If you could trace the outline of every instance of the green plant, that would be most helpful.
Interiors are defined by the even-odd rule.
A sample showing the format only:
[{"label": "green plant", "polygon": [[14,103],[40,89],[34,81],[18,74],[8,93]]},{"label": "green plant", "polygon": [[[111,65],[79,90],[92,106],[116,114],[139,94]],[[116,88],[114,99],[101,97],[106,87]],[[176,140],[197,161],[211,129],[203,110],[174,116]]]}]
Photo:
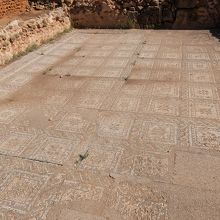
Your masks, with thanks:
[{"label": "green plant", "polygon": [[127,24],[128,28],[135,28],[136,27],[136,23],[134,19],[128,18]]},{"label": "green plant", "polygon": [[79,164],[80,163],[84,160],[89,156],[89,154],[88,150],[83,154],[79,154],[79,158],[75,163],[75,164]]},{"label": "green plant", "polygon": [[146,24],[144,27],[144,29],[159,29],[160,27],[160,25],[158,24]]}]

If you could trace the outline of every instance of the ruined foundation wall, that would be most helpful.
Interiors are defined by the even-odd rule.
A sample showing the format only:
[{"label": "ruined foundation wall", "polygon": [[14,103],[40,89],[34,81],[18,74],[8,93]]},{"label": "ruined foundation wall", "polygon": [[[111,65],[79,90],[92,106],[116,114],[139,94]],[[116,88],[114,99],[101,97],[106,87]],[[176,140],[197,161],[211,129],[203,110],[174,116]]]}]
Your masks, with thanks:
[{"label": "ruined foundation wall", "polygon": [[8,15],[20,13],[25,11],[28,6],[28,0],[0,0],[0,18],[1,18],[7,15],[8,17]]},{"label": "ruined foundation wall", "polygon": [[159,27],[176,28],[184,28],[188,29],[199,28],[211,28],[219,26],[220,22],[220,0],[63,0],[68,2],[71,17],[76,27],[95,27],[106,28],[110,27],[147,28]]},{"label": "ruined foundation wall", "polygon": [[15,20],[10,23],[6,26],[0,30],[0,66],[8,62],[8,61],[30,49],[40,45],[53,38],[58,34],[63,32],[71,27],[71,23],[69,18],[65,11],[61,8],[56,8],[58,9],[53,10],[38,17],[23,21]]}]

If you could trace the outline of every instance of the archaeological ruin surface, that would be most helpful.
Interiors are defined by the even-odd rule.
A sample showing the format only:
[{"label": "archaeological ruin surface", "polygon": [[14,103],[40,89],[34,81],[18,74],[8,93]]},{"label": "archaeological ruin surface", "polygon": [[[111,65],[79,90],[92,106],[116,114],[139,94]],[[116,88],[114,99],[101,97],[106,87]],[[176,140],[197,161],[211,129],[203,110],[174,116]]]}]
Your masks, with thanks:
[{"label": "archaeological ruin surface", "polygon": [[75,29],[53,42],[42,47],[0,70],[0,219],[37,220],[71,220],[75,219],[96,220],[178,220],[220,220],[220,114],[220,44],[216,34],[206,31],[131,30],[79,30]]},{"label": "archaeological ruin surface", "polygon": [[215,0],[95,0],[0,0],[0,220],[220,220],[220,52],[219,1]]}]

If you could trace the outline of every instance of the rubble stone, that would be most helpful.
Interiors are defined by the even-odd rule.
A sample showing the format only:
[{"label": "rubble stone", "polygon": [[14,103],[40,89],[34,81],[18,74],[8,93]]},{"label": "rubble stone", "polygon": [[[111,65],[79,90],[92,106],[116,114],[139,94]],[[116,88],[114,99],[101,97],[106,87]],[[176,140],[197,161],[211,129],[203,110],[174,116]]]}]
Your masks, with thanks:
[{"label": "rubble stone", "polygon": [[126,27],[130,28],[137,27],[141,28],[156,27],[191,28],[212,28],[220,25],[220,2],[216,0],[143,0],[133,0],[129,1],[125,0],[76,0],[70,1],[68,0],[68,4],[71,17],[76,27],[98,27],[105,28],[112,27],[116,28],[120,27],[122,28]]},{"label": "rubble stone", "polygon": [[71,23],[69,18],[62,8],[58,8],[53,10],[38,17],[30,19],[25,21],[15,20],[11,22],[6,26],[0,30],[0,65],[4,64],[15,56],[24,52],[30,47],[40,45],[47,40],[51,39],[56,35],[71,27]]}]

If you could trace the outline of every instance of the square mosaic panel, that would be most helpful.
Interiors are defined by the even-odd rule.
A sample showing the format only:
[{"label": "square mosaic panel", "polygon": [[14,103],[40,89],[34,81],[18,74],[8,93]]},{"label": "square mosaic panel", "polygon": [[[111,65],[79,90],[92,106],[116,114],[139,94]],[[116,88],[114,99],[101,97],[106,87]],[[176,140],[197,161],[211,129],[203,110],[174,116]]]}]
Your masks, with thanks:
[{"label": "square mosaic panel", "polygon": [[129,58],[133,55],[133,51],[131,50],[132,51],[128,50],[119,50],[112,54],[112,57],[117,58],[117,57],[120,58]]},{"label": "square mosaic panel", "polygon": [[81,65],[86,66],[97,67],[101,65],[104,61],[104,59],[102,58],[87,58],[85,59],[84,59]]},{"label": "square mosaic panel", "polygon": [[46,98],[45,103],[45,104],[52,105],[61,105],[61,106],[65,105],[68,101],[69,100],[67,96],[63,95],[50,95],[50,96]]},{"label": "square mosaic panel", "polygon": [[138,110],[140,102],[140,98],[136,97],[123,95],[124,96],[119,96],[114,102],[112,107],[110,108],[114,111],[136,112]]},{"label": "square mosaic panel", "polygon": [[114,171],[122,155],[123,149],[119,147],[109,144],[104,144],[96,143],[89,146],[89,155],[86,160],[81,163],[80,167],[83,169],[95,170],[100,171],[110,172]]},{"label": "square mosaic panel", "polygon": [[[68,99],[69,93],[71,90],[71,94],[75,90],[77,90],[83,87],[86,81],[86,79],[68,78],[62,78],[62,83],[59,78],[57,78],[53,81],[50,79],[48,83],[45,84],[46,89],[52,89],[50,90],[54,91],[54,87],[56,88],[55,90],[59,91],[58,98],[58,99],[62,100],[63,99],[63,103],[67,102],[64,100],[67,99]],[[66,95],[61,95],[60,97],[60,91],[58,90],[61,90],[61,92],[69,92],[64,94]],[[61,98],[61,96],[65,97],[65,98]]]},{"label": "square mosaic panel", "polygon": [[0,153],[4,154],[17,156],[21,154],[28,146],[34,138],[36,136],[31,134],[25,133],[15,133],[11,132],[11,133],[1,137],[0,144]]},{"label": "square mosaic panel", "polygon": [[163,39],[163,44],[172,46],[176,46],[179,47],[177,46],[182,44],[182,40],[180,39],[175,38],[177,37],[169,37],[171,38],[167,38]]},{"label": "square mosaic panel", "polygon": [[197,85],[191,85],[187,87],[189,88],[185,88],[186,90],[184,94],[188,96],[187,98],[192,99],[203,99],[218,100],[219,98],[217,88],[213,86],[209,86],[199,85],[195,84]]},{"label": "square mosaic panel", "polygon": [[43,161],[58,164],[63,164],[71,155],[71,154],[76,146],[79,144],[79,140],[77,140],[77,139],[73,141],[65,139],[51,137],[47,137],[38,145],[40,146],[36,146],[36,147],[29,157],[29,158],[41,161]]},{"label": "square mosaic panel", "polygon": [[145,80],[149,79],[149,78],[151,71],[149,70],[143,69],[145,68],[139,69],[137,69],[133,68],[131,73],[129,77],[129,79]]},{"label": "square mosaic panel", "polygon": [[210,127],[199,125],[193,125],[189,127],[190,135],[190,146],[193,148],[195,148],[207,150],[211,150],[220,151],[220,127]]},{"label": "square mosaic panel", "polygon": [[166,124],[164,123],[156,124],[144,122],[142,128],[141,132],[140,137],[146,140],[146,138],[147,136],[149,140],[153,142],[159,142],[171,144],[175,144],[177,139],[177,128],[176,124]]},{"label": "square mosaic panel", "polygon": [[124,69],[122,68],[112,68],[108,67],[110,68],[102,68],[99,70],[98,71],[95,75],[97,75],[103,77],[121,77],[121,76],[123,73]]},{"label": "square mosaic panel", "polygon": [[106,50],[95,50],[97,51],[92,51],[94,52],[90,53],[90,57],[107,57],[112,53],[111,49],[110,51]]},{"label": "square mosaic panel", "polygon": [[171,81],[175,82],[176,81],[180,81],[181,76],[181,72],[180,71],[172,70],[155,70],[151,73],[150,78],[151,80],[164,81]]},{"label": "square mosaic panel", "polygon": [[101,201],[104,191],[104,188],[99,186],[95,186],[91,184],[87,184],[82,182],[66,181],[64,181],[64,183],[61,189],[61,202],[64,201],[72,202],[77,201],[84,202],[86,201],[97,202]]},{"label": "square mosaic panel", "polygon": [[118,138],[127,139],[129,135],[131,127],[133,123],[133,119],[120,114],[108,113],[110,114],[102,114],[100,117],[98,125],[98,135],[102,137],[107,137]]},{"label": "square mosaic panel", "polygon": [[186,69],[188,71],[210,71],[212,70],[211,63],[207,61],[185,61],[183,64],[184,69]]},{"label": "square mosaic panel", "polygon": [[128,65],[129,59],[125,58],[116,59],[115,57],[115,59],[111,58],[113,59],[108,59],[103,65],[103,67],[113,67],[122,68],[126,67],[127,63]]},{"label": "square mosaic panel", "polygon": [[168,158],[162,158],[158,157],[155,155],[136,155],[134,158],[134,160],[132,172],[134,176],[158,176],[162,177],[168,174]]},{"label": "square mosaic panel", "polygon": [[74,99],[73,106],[75,106],[85,108],[92,108],[99,109],[101,106],[106,97],[106,94],[90,93],[85,93],[81,95],[79,96],[81,97],[77,97],[75,101]]},{"label": "square mosaic panel", "polygon": [[193,53],[206,53],[207,52],[207,48],[202,46],[183,46],[183,50],[186,52]]},{"label": "square mosaic panel", "polygon": [[174,116],[179,116],[180,110],[180,104],[178,100],[174,99],[164,100],[165,99],[154,98],[156,99],[152,99],[149,103],[146,103],[141,106],[139,111],[142,112],[158,114]]},{"label": "square mosaic panel", "polygon": [[55,129],[57,130],[70,132],[79,133],[84,133],[88,129],[89,123],[87,120],[83,119],[83,117],[78,113],[66,113],[59,123],[56,125]]},{"label": "square mosaic panel", "polygon": [[178,53],[176,52],[181,53],[182,51],[182,46],[180,45],[161,45],[160,50],[158,51],[163,52],[167,52],[165,53],[169,52],[167,53],[171,52],[174,53],[172,52]]},{"label": "square mosaic panel", "polygon": [[147,41],[146,39],[147,44],[146,45],[152,46],[150,45],[154,46],[157,45],[155,46],[159,46],[161,44],[162,40],[161,38],[153,37],[154,38],[150,37],[152,38],[147,38]]},{"label": "square mosaic panel", "polygon": [[86,67],[80,66],[76,68],[76,70],[70,75],[83,76],[92,76],[95,72],[96,70],[97,72],[97,67]]},{"label": "square mosaic panel", "polygon": [[120,162],[118,166],[117,172],[124,174],[139,177],[143,177],[141,178],[147,177],[162,178],[166,178],[168,174],[168,157],[163,155],[148,153],[143,154],[139,154],[132,152],[132,154],[123,154],[123,155]]},{"label": "square mosaic panel", "polygon": [[137,96],[141,95],[143,91],[144,87],[144,85],[138,84],[124,84],[121,89],[120,92],[121,93],[124,95]]},{"label": "square mosaic panel", "polygon": [[84,89],[88,91],[105,91],[103,92],[109,91],[111,90],[115,83],[115,81],[105,80],[91,80],[85,85]]},{"label": "square mosaic panel", "polygon": [[116,213],[120,213],[120,216],[124,219],[130,219],[128,220],[137,219],[149,219],[168,220],[168,213],[167,194],[159,190],[158,191],[150,187],[139,184],[132,185],[126,182],[120,183],[122,184],[117,184],[115,188],[111,191],[111,195],[109,192],[109,196],[108,200],[111,205],[111,212],[112,214],[112,209],[116,211]]},{"label": "square mosaic panel", "polygon": [[154,64],[154,60],[150,59],[145,59],[141,58],[143,59],[137,59],[135,64],[135,68],[139,68],[152,69]]},{"label": "square mosaic panel", "polygon": [[195,102],[190,102],[189,113],[191,117],[201,118],[214,119],[220,119],[220,110],[219,103],[215,102],[195,101],[197,102],[193,101]]},{"label": "square mosaic panel", "polygon": [[178,126],[177,122],[171,122],[167,120],[163,120],[159,119],[157,120],[153,119],[155,120],[136,120],[135,123],[132,128],[131,134],[131,138],[137,138],[141,141],[147,142],[158,143],[174,145],[177,144]]},{"label": "square mosaic panel", "polygon": [[146,51],[153,52],[151,51],[156,52],[159,50],[160,46],[161,45],[152,45],[146,44],[142,47],[142,51],[145,51],[148,52]]},{"label": "square mosaic panel", "polygon": [[122,44],[121,44],[116,47],[119,51],[130,51],[131,52],[136,50],[137,46],[137,42],[133,44],[132,43]]},{"label": "square mosaic panel", "polygon": [[161,97],[173,97],[175,98],[179,97],[180,93],[180,89],[178,84],[164,83],[157,83],[154,85],[153,94],[151,95]]},{"label": "square mosaic panel", "polygon": [[149,58],[147,59],[151,58],[149,59],[156,58],[157,54],[157,52],[153,51],[141,51],[138,56],[140,58]]},{"label": "square mosaic panel", "polygon": [[13,211],[17,211],[23,213],[24,213],[28,212],[42,189],[46,183],[48,179],[48,177],[43,175],[39,175],[31,173],[19,171],[13,171],[9,173],[8,173],[4,179],[1,185],[0,192],[0,206],[9,209]]},{"label": "square mosaic panel", "polygon": [[63,67],[59,66],[55,66],[57,67],[51,69],[51,70],[46,73],[49,75],[56,75],[58,76],[63,75],[61,76],[67,75],[71,75],[71,76],[76,74],[76,68],[75,66],[67,65],[63,66],[65,65],[61,66]]},{"label": "square mosaic panel", "polygon": [[24,108],[20,107],[20,108],[18,107],[10,106],[8,107],[3,107],[1,108],[0,106],[0,123],[8,124],[10,123],[20,115],[24,110]]},{"label": "square mosaic panel", "polygon": [[184,58],[186,59],[193,60],[210,60],[209,54],[207,53],[197,53],[193,52],[195,53],[188,53],[184,54]]},{"label": "square mosaic panel", "polygon": [[182,53],[180,52],[160,52],[157,57],[159,58],[166,59],[182,59]]},{"label": "square mosaic panel", "polygon": [[62,66],[71,66],[74,70],[74,67],[80,64],[84,59],[83,57],[75,57],[70,59],[69,59],[65,61],[64,62]]},{"label": "square mosaic panel", "polygon": [[204,71],[206,72],[200,71],[188,71],[183,73],[184,74],[183,78],[187,78],[186,80],[190,82],[207,83],[215,83],[214,75],[212,71]]},{"label": "square mosaic panel", "polygon": [[174,70],[176,71],[181,70],[182,66],[182,62],[180,60],[176,60],[169,59],[165,60],[156,60],[154,64],[154,69],[165,70],[163,71],[168,70]]},{"label": "square mosaic panel", "polygon": [[20,87],[26,84],[30,81],[32,77],[31,74],[23,73],[18,73],[14,74],[13,76],[11,76],[7,79],[5,79],[4,83],[6,86],[15,87]]}]

